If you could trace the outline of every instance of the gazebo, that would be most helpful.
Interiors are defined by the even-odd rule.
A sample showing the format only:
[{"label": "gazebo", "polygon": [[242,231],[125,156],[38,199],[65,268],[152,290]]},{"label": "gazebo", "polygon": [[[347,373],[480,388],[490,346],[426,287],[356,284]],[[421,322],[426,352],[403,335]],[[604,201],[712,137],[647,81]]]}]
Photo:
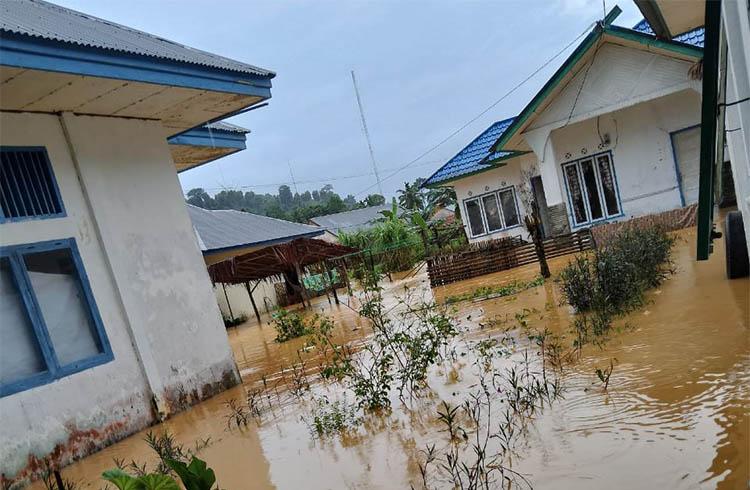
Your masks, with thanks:
[{"label": "gazebo", "polygon": [[[256,317],[260,323],[260,314],[252,294],[262,281],[273,278],[284,278],[287,298],[309,305],[309,295],[302,280],[304,268],[319,264],[326,275],[326,284],[330,286],[332,282],[327,260],[357,252],[352,248],[314,238],[324,234],[323,228],[232,210],[208,210],[188,205],[188,209],[209,274],[214,283],[221,283],[230,313],[231,309],[225,285],[245,285]],[[335,288],[331,287],[334,299],[338,302]]]}]

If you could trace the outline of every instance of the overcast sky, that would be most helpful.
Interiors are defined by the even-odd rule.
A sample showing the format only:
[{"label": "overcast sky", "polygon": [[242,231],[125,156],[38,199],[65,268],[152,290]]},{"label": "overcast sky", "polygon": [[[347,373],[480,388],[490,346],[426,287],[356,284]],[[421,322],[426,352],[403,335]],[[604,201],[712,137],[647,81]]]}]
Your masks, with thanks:
[{"label": "overcast sky", "polygon": [[[390,196],[407,181],[428,176],[494,121],[516,115],[562,62],[570,49],[527,83],[465,129],[403,171],[395,172],[475,117],[548,60],[602,16],[602,0],[442,1],[256,1],[52,0],[66,6],[195,47],[275,71],[270,105],[230,120],[251,130],[246,150],[179,175],[184,191],[201,186],[213,194],[224,188],[274,193],[280,183],[291,183],[290,164],[300,192],[331,183],[340,195],[355,194],[358,199],[377,190],[349,71],[355,70],[385,195]],[[642,18],[631,0],[620,0],[623,13],[614,23],[630,27]],[[614,6],[614,0],[606,0],[607,10]]]}]

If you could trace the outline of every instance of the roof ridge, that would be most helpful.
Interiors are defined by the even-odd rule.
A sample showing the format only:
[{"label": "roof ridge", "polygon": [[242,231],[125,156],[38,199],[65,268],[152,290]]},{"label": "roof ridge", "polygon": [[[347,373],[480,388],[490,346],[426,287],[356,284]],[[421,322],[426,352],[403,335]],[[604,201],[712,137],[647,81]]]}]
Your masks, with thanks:
[{"label": "roof ridge", "polygon": [[[242,65],[246,71],[251,72],[258,76],[273,78],[277,73],[242,61],[236,60],[200,49],[150,33],[80,11],[43,0],[23,0],[26,2],[60,15],[72,15],[87,21],[103,24],[126,32],[136,36],[141,36],[157,42],[165,43],[180,48],[197,55],[206,56],[223,62],[228,65]],[[58,31],[57,35],[47,35],[32,27],[18,25],[24,29],[14,29],[10,26],[0,24],[0,30],[17,34],[44,39],[53,39],[58,42],[74,45],[123,53],[137,54],[153,58],[167,59],[175,62],[201,66],[213,66],[208,63],[194,60],[185,59],[174,54],[170,56],[159,56],[146,47],[138,48],[134,46],[131,50],[115,47],[111,45],[66,39]],[[244,72],[237,66],[212,67],[237,72]],[[125,44],[134,44],[125,39],[119,39],[110,32],[111,37]]]}]

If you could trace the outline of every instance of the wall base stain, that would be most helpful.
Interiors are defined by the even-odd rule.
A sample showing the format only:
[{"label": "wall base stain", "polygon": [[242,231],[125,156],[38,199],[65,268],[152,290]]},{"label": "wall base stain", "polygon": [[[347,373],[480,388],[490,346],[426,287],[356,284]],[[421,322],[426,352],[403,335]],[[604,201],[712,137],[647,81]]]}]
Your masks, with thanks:
[{"label": "wall base stain", "polygon": [[[161,422],[158,415],[147,410],[147,414],[142,414],[131,405],[131,411],[135,413],[101,427],[82,429],[73,424],[66,424],[67,439],[56,444],[50,452],[45,455],[28,454],[26,465],[13,474],[0,473],[0,488],[22,488],[25,483],[40,478],[50,468],[58,469],[115,443],[147,427]],[[232,362],[231,367],[223,369],[219,378],[211,377],[216,380],[203,383],[200,389],[196,387],[189,388],[181,384],[165,390],[164,396],[169,412],[162,417],[167,418],[240,383],[240,378],[236,367]]]}]

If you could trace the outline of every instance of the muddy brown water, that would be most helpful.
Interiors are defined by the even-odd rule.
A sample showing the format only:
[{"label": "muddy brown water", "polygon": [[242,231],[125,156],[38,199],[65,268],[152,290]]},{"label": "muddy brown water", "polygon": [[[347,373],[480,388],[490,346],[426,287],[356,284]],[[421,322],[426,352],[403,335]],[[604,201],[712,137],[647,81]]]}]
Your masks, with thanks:
[{"label": "muddy brown water", "polygon": [[[681,489],[704,488],[739,489],[748,487],[750,448],[750,399],[749,280],[725,280],[723,246],[719,241],[711,261],[694,261],[695,232],[691,229],[679,233],[675,253],[677,272],[658,289],[649,293],[647,306],[617,322],[618,330],[603,347],[586,346],[579,360],[565,369],[565,396],[535,416],[512,459],[512,468],[526,476],[535,488],[626,489],[638,488]],[[278,345],[271,325],[246,324],[230,331],[230,339],[244,384],[177,415],[150,430],[167,430],[186,446],[210,437],[210,445],[198,453],[216,471],[221,489],[252,489],[407,488],[420,486],[418,463],[424,459],[421,451],[429,442],[444,448],[446,438],[435,418],[440,399],[457,405],[476,383],[464,360],[434,369],[429,378],[430,391],[407,407],[396,401],[389,416],[366,416],[362,425],[347,435],[314,439],[303,419],[309,412],[312,393],[340,399],[342,393],[331,384],[313,383],[313,391],[298,398],[288,393],[289,366],[303,358],[308,372],[315,373],[315,352],[303,350],[303,338]],[[522,311],[529,326],[566,334],[572,315],[552,280],[512,297],[458,304],[457,317],[468,330],[466,341],[495,336],[515,322],[515,314]],[[146,430],[63,469],[63,476],[89,488],[101,488],[100,472],[113,467],[113,458],[153,464],[154,457],[143,441]],[[419,294],[441,299],[485,286],[535,278],[538,268],[536,264],[430,290],[424,273],[386,283],[386,297],[392,304],[407,286]],[[225,401],[245,398],[247,391],[265,383],[273,399],[273,409],[247,428],[227,430]],[[360,343],[370,334],[368,326],[348,305],[332,306],[319,297],[314,308],[336,320],[338,340]],[[611,360],[615,365],[608,389],[604,391],[594,371],[608,366]],[[550,263],[554,274],[570,259],[563,256]]]}]

